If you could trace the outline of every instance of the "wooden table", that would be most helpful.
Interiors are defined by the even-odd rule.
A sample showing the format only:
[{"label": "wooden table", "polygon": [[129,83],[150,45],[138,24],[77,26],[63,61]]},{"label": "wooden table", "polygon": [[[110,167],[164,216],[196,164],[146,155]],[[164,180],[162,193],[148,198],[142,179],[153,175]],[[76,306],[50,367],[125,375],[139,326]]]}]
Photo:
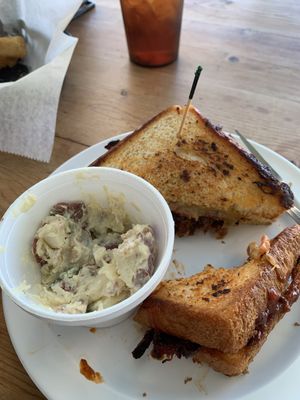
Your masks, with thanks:
[{"label": "wooden table", "polygon": [[[64,161],[89,146],[115,134],[133,129],[153,115],[172,104],[186,102],[195,67],[200,63],[204,68],[194,102],[203,114],[229,131],[237,128],[247,136],[270,147],[290,160],[300,164],[299,126],[300,122],[300,30],[300,4],[294,0],[268,0],[259,2],[254,0],[186,0],[183,19],[180,54],[178,62],[162,68],[148,69],[129,63],[119,4],[117,0],[99,0],[95,9],[71,24],[68,31],[79,39],[63,88],[58,113],[55,144],[50,164],[45,164],[8,154],[0,153],[0,216],[4,213],[8,206],[26,189],[49,174]],[[44,398],[32,382],[18,360],[9,338],[1,310],[0,321],[0,399],[39,399]]]}]

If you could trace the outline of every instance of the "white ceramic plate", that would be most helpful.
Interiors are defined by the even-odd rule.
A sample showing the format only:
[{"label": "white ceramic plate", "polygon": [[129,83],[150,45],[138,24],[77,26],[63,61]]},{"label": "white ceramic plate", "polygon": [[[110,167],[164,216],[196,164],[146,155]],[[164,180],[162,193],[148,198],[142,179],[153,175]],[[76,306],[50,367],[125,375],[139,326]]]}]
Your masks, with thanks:
[{"label": "white ceramic plate", "polygon": [[[63,400],[101,399],[110,400],[140,399],[144,398],[156,400],[176,400],[205,398],[226,400],[240,399],[249,400],[254,398],[258,400],[287,398],[291,400],[299,398],[298,372],[300,368],[300,327],[293,326],[296,321],[300,322],[300,302],[296,303],[292,309],[276,327],[250,367],[248,374],[239,377],[229,378],[215,372],[206,366],[194,365],[191,360],[175,359],[171,362],[162,364],[145,356],[139,360],[132,359],[131,352],[143,335],[142,330],[131,319],[112,328],[98,329],[95,334],[84,328],[55,326],[31,316],[23,311],[4,295],[3,298],[4,312],[10,336],[18,356],[32,379],[48,399]],[[192,237],[176,239],[173,257],[184,264],[186,276],[198,272],[207,263],[227,267],[241,263],[246,257],[246,248],[249,242],[259,239],[262,234],[266,233],[271,237],[293,222],[287,214],[270,226],[241,226],[233,227],[223,242],[200,232]],[[300,170],[280,155],[260,145],[254,144],[261,153],[283,177],[286,182],[292,182],[292,187],[296,197],[300,200]],[[122,138],[124,134],[95,145],[80,153],[62,165],[56,172],[88,165],[107,150],[103,147],[111,140]],[[81,358],[85,358],[94,369],[102,374],[105,383],[95,384],[85,379],[79,372],[79,363]],[[188,383],[184,382],[187,377],[193,378]]]}]

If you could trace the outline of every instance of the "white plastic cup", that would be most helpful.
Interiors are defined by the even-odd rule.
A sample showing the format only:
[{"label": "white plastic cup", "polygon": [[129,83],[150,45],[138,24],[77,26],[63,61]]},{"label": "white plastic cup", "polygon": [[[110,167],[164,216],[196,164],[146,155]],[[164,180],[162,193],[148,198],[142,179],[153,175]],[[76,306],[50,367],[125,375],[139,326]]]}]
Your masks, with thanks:
[{"label": "white plastic cup", "polygon": [[[29,313],[36,316],[61,325],[107,327],[120,322],[128,317],[137,307],[156,287],[162,279],[170,263],[174,244],[174,224],[171,212],[168,205],[162,195],[150,184],[141,178],[130,173],[112,168],[96,167],[85,167],[56,174],[36,184],[20,196],[9,208],[3,218],[0,228],[0,283],[2,288],[16,304]],[[64,314],[49,309],[38,303],[25,291],[19,289],[25,283],[32,286],[41,281],[40,270],[31,253],[33,237],[43,218],[48,214],[51,207],[58,202],[81,200],[87,202],[92,198],[105,206],[107,202],[107,193],[124,195],[124,207],[132,222],[149,224],[154,228],[158,249],[155,272],[148,282],[134,294],[117,304],[103,310],[82,314]]]}]

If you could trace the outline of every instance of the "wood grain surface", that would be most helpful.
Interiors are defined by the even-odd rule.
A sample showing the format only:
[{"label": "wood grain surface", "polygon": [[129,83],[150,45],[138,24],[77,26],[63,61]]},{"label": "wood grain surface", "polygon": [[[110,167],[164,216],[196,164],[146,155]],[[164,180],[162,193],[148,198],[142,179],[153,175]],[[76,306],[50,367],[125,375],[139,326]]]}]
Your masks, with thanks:
[{"label": "wood grain surface", "polygon": [[[0,153],[0,217],[7,208],[24,190],[48,175],[63,162],[86,147],[118,133],[133,129],[158,112],[172,104],[186,102],[195,67],[200,63],[204,68],[193,103],[209,118],[215,123],[221,124],[227,132],[238,128],[246,136],[266,145],[300,166],[300,143],[299,139],[300,111],[300,3],[296,0],[240,0],[185,0],[179,60],[168,66],[154,69],[140,67],[129,62],[119,2],[115,0],[99,0],[95,9],[72,23],[67,30],[80,39],[71,62],[62,91],[57,120],[56,138],[51,163],[45,164],[9,154]],[[0,321],[0,399],[44,399],[42,395],[32,382],[18,360],[7,333],[1,304]]]}]

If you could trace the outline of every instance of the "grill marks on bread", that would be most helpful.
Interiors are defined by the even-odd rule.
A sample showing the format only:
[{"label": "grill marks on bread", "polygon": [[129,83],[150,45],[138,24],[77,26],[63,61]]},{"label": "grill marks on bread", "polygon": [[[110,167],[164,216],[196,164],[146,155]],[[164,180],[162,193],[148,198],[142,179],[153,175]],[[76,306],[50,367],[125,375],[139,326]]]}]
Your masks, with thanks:
[{"label": "grill marks on bread", "polygon": [[243,265],[229,269],[217,268],[209,265],[201,272],[190,277],[161,282],[159,286],[141,306],[135,318],[139,322],[143,325],[164,331],[166,333],[183,338],[210,348],[225,352],[236,352],[247,344],[249,340],[257,330],[257,321],[268,308],[270,301],[270,294],[273,290],[280,296],[285,292],[294,267],[300,255],[300,226],[296,225],[286,229],[270,242],[269,252],[257,258],[249,259]]},{"label": "grill marks on bread", "polygon": [[104,155],[97,160],[93,165],[113,167],[129,171],[145,179],[155,186],[162,194],[170,205],[172,211],[181,217],[185,217],[197,221],[203,217],[229,224],[241,223],[258,224],[270,223],[293,204],[293,196],[287,184],[281,183],[273,177],[268,168],[263,166],[251,155],[234,142],[232,138],[224,133],[220,127],[215,127],[197,111],[194,107],[190,107],[180,140],[176,137],[181,122],[183,110],[180,106],[173,106],[162,112],[120,142]]}]

